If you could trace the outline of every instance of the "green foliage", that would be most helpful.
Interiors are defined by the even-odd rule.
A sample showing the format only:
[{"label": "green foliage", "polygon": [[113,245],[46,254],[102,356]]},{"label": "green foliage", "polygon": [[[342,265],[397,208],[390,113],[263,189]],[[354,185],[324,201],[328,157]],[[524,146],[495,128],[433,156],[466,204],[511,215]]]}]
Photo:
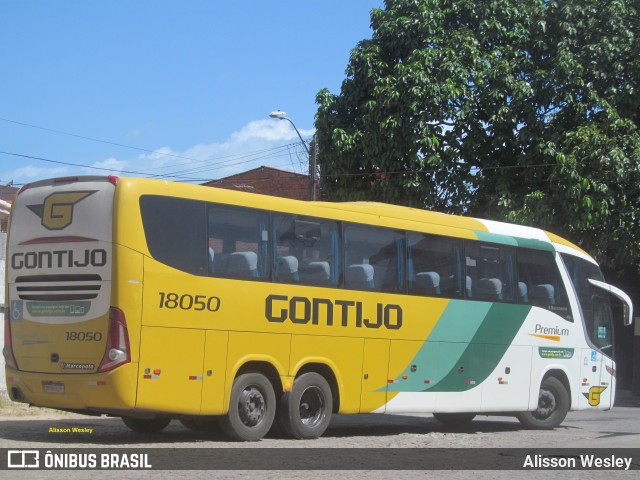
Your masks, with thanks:
[{"label": "green foliage", "polygon": [[328,199],[345,200],[369,199],[542,226],[576,241],[612,266],[640,258],[640,252],[634,241],[640,233],[637,220],[640,166],[640,6],[636,0],[486,0],[386,0],[385,8],[371,11],[372,38],[360,42],[352,52],[339,96],[323,90],[318,93],[316,122],[323,193]]}]

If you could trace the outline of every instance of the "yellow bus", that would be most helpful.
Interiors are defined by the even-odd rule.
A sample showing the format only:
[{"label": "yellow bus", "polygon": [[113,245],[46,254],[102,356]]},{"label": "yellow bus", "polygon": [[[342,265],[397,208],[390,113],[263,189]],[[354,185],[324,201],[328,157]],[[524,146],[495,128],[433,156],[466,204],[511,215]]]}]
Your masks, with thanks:
[{"label": "yellow bus", "polygon": [[616,392],[611,300],[624,304],[624,324],[631,324],[632,306],[627,294],[605,283],[596,262],[583,250],[555,235],[538,229],[383,204],[306,202],[157,180],[110,177],[82,177],[45,180],[25,185],[17,195],[10,219],[7,258],[7,304],[4,351],[8,393],[14,401],[63,410],[118,416],[134,431],[159,432],[174,418],[195,429],[218,425],[234,440],[260,440],[276,423],[285,435],[301,439],[321,437],[334,413],[431,413],[443,423],[466,423],[479,414],[513,414],[529,428],[555,428],[570,410],[612,408]]}]

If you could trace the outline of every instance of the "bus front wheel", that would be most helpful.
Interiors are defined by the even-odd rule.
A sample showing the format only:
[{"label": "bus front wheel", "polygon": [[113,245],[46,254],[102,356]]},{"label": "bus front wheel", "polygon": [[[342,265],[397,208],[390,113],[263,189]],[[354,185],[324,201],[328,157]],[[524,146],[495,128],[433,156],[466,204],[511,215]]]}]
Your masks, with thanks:
[{"label": "bus front wheel", "polygon": [[529,412],[521,412],[516,416],[522,425],[531,429],[552,429],[558,427],[564,420],[570,407],[570,398],[566,388],[560,380],[554,377],[548,377],[542,381],[539,393],[537,410]]},{"label": "bus front wheel", "polygon": [[312,439],[320,437],[326,430],[330,422],[333,408],[333,400],[331,388],[323,376],[314,372],[303,374],[295,379],[291,392],[283,393],[278,411],[278,423],[284,434],[290,437],[298,439]]},{"label": "bus front wheel", "polygon": [[159,432],[168,426],[171,420],[172,419],[167,418],[145,419],[126,417],[122,417],[123,423],[133,431],[139,433],[155,433]]},{"label": "bus front wheel", "polygon": [[263,374],[253,372],[239,375],[234,381],[231,394],[228,414],[220,418],[220,427],[226,435],[235,440],[242,441],[256,441],[261,439],[270,429],[275,418],[276,404],[275,394],[272,384]]}]

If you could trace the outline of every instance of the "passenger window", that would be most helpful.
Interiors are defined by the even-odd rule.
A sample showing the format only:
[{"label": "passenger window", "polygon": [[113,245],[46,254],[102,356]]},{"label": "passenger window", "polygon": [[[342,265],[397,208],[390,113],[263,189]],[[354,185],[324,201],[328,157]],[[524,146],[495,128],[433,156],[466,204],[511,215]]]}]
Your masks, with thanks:
[{"label": "passenger window", "polygon": [[415,295],[440,296],[448,298],[463,298],[466,281],[463,281],[462,268],[462,241],[454,239],[414,233],[409,233],[407,237],[408,247],[407,275],[409,293]]},{"label": "passenger window", "polygon": [[520,249],[517,254],[517,262],[519,283],[518,292],[518,303],[533,305],[553,311],[567,320],[572,321],[572,317],[568,304],[567,294],[554,257],[553,252],[528,249]]},{"label": "passenger window", "polygon": [[468,241],[465,246],[465,258],[467,293],[467,297],[474,300],[497,302],[516,302],[516,275],[514,261],[514,248],[502,245],[481,243]]},{"label": "passenger window", "polygon": [[208,212],[208,268],[210,276],[241,279],[266,279],[270,278],[268,247],[268,215],[263,212],[250,209],[223,206],[219,205],[210,205]]},{"label": "passenger window", "polygon": [[297,283],[305,285],[330,286],[337,286],[340,278],[340,258],[338,225],[336,221],[303,216],[287,215],[273,215],[273,253],[274,277],[275,281],[285,283]]},{"label": "passenger window", "polygon": [[206,258],[205,202],[166,196],[145,195],[140,198],[141,215],[147,244],[150,253],[153,258],[164,264],[182,271],[196,275],[207,275]]},{"label": "passenger window", "polygon": [[344,275],[346,288],[387,292],[404,292],[404,234],[396,231],[380,228],[349,225],[344,228],[345,262],[345,270]]}]

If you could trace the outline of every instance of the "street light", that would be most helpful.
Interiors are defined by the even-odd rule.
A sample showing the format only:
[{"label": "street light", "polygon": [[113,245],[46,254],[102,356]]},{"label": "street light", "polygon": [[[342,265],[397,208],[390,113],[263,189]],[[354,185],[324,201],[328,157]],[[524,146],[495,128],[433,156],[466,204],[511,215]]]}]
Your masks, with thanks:
[{"label": "street light", "polygon": [[268,115],[272,118],[282,120],[287,120],[292,125],[308,155],[309,161],[309,196],[311,200],[316,200],[316,189],[315,172],[316,168],[315,153],[315,147],[314,150],[314,155],[312,155],[309,148],[292,120],[286,116],[286,112],[278,110],[277,111],[273,111]]},{"label": "street light", "polygon": [[300,133],[295,125],[292,120],[287,117],[285,112],[278,110],[270,113],[269,116],[276,119],[283,120],[287,120],[292,125],[294,129],[301,141],[308,155],[310,156],[310,151]]}]

